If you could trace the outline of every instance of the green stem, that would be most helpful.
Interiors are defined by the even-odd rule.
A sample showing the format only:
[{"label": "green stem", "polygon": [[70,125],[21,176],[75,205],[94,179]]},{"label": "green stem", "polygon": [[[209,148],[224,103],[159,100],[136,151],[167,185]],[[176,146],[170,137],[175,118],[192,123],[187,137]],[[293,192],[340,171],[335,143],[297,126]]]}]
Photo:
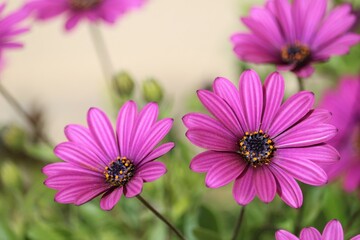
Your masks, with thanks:
[{"label": "green stem", "polygon": [[233,235],[231,239],[234,240],[236,240],[239,234],[241,226],[243,221],[245,211],[245,207],[244,205],[241,209],[236,225],[234,230]]},{"label": "green stem", "polygon": [[297,77],[299,89],[299,91],[304,91],[305,89],[304,85],[303,78],[299,77]]},{"label": "green stem", "polygon": [[151,206],[149,202],[147,202],[144,198],[139,195],[137,197],[144,206],[145,206],[151,211],[161,220],[177,235],[179,239],[185,240],[185,238],[175,226],[173,225],[161,214],[153,207]]},{"label": "green stem", "polygon": [[[11,93],[7,91],[7,90],[1,83],[0,85],[0,92],[2,95],[6,100],[13,108],[14,110],[18,112],[18,114],[22,116],[34,129],[36,124],[36,123],[32,116],[25,111],[15,97],[11,95]],[[53,148],[54,144],[52,142],[43,132],[39,132],[39,138],[46,144],[51,148]]]}]

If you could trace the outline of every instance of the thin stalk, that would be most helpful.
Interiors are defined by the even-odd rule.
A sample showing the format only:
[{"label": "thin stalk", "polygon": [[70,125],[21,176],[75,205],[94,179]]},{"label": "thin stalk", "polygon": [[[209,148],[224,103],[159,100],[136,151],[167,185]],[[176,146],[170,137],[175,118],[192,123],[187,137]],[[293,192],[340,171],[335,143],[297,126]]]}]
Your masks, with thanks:
[{"label": "thin stalk", "polygon": [[185,240],[185,238],[175,226],[174,226],[161,214],[153,207],[142,197],[139,194],[137,197],[144,206],[145,206],[151,211],[161,220],[177,235],[179,239]]},{"label": "thin stalk", "polygon": [[[10,92],[8,92],[6,88],[1,84],[0,85],[0,92],[2,95],[6,100],[13,108],[16,112],[20,115],[33,127],[35,127],[35,122],[31,115],[26,112],[19,103],[14,96],[12,96]],[[46,144],[51,148],[53,148],[54,145],[50,139],[42,132],[39,133],[39,138]]]},{"label": "thin stalk", "polygon": [[295,234],[299,235],[300,233],[300,229],[301,231],[302,224],[301,224],[303,220],[304,208],[304,204],[302,207],[298,209],[297,218],[296,216],[295,225],[295,231],[294,229]]},{"label": "thin stalk", "polygon": [[101,32],[97,25],[91,24],[90,27],[90,33],[98,58],[107,85],[111,85],[107,82],[110,81],[114,72],[113,64],[112,63],[109,52],[106,46],[105,41]]},{"label": "thin stalk", "polygon": [[299,89],[299,91],[304,91],[305,89],[304,85],[303,78],[299,77],[297,77]]},{"label": "thin stalk", "polygon": [[348,221],[348,222],[345,228],[345,232],[349,230],[352,226],[353,222],[355,222],[355,221],[360,215],[360,210],[359,210],[355,212],[354,212]]},{"label": "thin stalk", "polygon": [[233,235],[231,239],[234,240],[236,240],[239,234],[241,226],[243,221],[245,211],[245,207],[244,205],[241,209],[236,225],[234,230]]}]

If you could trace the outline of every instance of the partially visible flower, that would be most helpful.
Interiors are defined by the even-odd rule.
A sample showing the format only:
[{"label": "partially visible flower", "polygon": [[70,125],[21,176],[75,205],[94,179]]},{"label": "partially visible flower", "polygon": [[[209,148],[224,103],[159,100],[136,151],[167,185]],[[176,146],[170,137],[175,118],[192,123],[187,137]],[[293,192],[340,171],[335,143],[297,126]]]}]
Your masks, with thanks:
[{"label": "partially visible flower", "polygon": [[100,20],[111,24],[115,23],[117,19],[129,11],[142,6],[145,0],[28,0],[28,3],[24,6],[35,13],[35,17],[39,20],[47,20],[62,14],[66,14],[67,19],[65,25],[66,30],[70,30],[76,26],[80,20],[86,19],[91,22],[96,22]]},{"label": "partially visible flower", "polygon": [[126,72],[118,72],[113,78],[113,84],[118,96],[123,97],[128,97],[132,95],[135,85],[133,80],[131,76]]},{"label": "partially visible flower", "polygon": [[163,92],[162,88],[158,82],[154,79],[149,79],[143,82],[142,91],[143,98],[148,102],[155,102],[159,103],[162,101],[163,97]]},{"label": "partially visible flower", "polygon": [[[275,235],[276,240],[344,240],[344,236],[343,229],[341,223],[337,220],[335,219],[328,222],[324,229],[323,234],[321,234],[318,230],[313,227],[309,227],[302,229],[301,233],[300,234],[300,238],[297,237],[291,233],[285,230],[278,230]],[[360,240],[360,234],[350,239],[351,240]]]},{"label": "partially visible flower", "polygon": [[346,4],[336,7],[326,16],[327,0],[294,0],[292,4],[287,0],[269,0],[264,8],[257,7],[252,9],[249,17],[242,18],[242,22],[250,29],[251,33],[236,33],[231,38],[234,45],[234,50],[236,54],[241,60],[256,63],[269,63],[276,64],[279,70],[291,70],[300,77],[309,77],[314,71],[311,63],[327,61],[332,55],[343,55],[348,53],[350,47],[356,44],[360,41],[360,35],[348,32],[356,21],[356,17],[351,12],[351,4]]},{"label": "partially visible flower", "polygon": [[337,89],[326,92],[320,106],[327,109],[332,112],[333,117],[331,123],[339,129],[339,134],[329,143],[339,150],[342,159],[337,163],[333,165],[324,167],[331,179],[335,179],[337,177],[344,177],[344,189],[349,192],[359,188],[360,191],[360,106],[359,102],[360,92],[360,77],[346,77],[341,80],[339,87]]},{"label": "partially visible flower", "polygon": [[205,181],[207,187],[216,188],[226,185],[234,180],[233,195],[238,204],[246,205],[252,201],[256,195],[265,203],[271,202],[277,193],[285,203],[292,207],[297,208],[301,206],[303,201],[302,191],[295,179],[310,185],[319,186],[327,183],[328,178],[324,170],[317,164],[326,162],[331,163],[338,160],[337,150],[325,143],[335,135],[337,131],[335,127],[327,123],[331,116],[327,110],[319,109],[312,109],[314,102],[314,94],[307,91],[299,92],[288,99],[285,103],[281,104],[284,94],[284,80],[280,74],[275,72],[268,76],[263,87],[257,72],[248,69],[240,76],[239,90],[228,80],[224,78],[217,78],[213,84],[213,92],[205,90],[198,90],[199,99],[212,116],[199,113],[190,113],[184,116],[183,121],[188,130],[185,135],[192,143],[208,150],[199,154],[192,159],[190,167],[194,172],[207,172]]},{"label": "partially visible flower", "polygon": [[30,28],[21,26],[22,22],[28,17],[29,13],[27,10],[23,9],[18,10],[6,15],[3,13],[6,6],[6,4],[4,3],[0,5],[0,61],[0,70],[2,69],[4,62],[3,55],[7,48],[8,49],[19,48],[23,47],[23,44],[17,41],[16,41],[15,37],[28,31]]},{"label": "partially visible flower", "polygon": [[136,103],[129,100],[120,110],[117,118],[115,135],[108,117],[102,111],[96,108],[89,109],[87,118],[88,128],[78,125],[71,124],[64,129],[68,141],[57,145],[54,151],[57,157],[65,161],[51,164],[44,167],[43,171],[47,176],[45,185],[58,191],[54,198],[58,203],[81,205],[102,194],[100,205],[103,210],[111,210],[123,194],[128,198],[133,197],[141,193],[144,182],[152,182],[167,172],[164,164],[155,160],[168,152],[174,147],[174,143],[169,142],[156,147],[170,130],[172,126],[173,120],[168,118],[158,121],[158,106],[154,103],[149,103],[138,113]]}]

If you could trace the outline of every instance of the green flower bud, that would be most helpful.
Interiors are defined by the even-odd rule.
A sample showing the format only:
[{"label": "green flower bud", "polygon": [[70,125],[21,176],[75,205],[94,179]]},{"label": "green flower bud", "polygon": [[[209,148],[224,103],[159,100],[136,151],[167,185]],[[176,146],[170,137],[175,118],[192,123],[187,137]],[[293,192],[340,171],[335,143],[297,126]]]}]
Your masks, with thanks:
[{"label": "green flower bud", "polygon": [[1,179],[4,186],[10,189],[16,188],[20,188],[18,187],[21,186],[21,175],[18,168],[17,167],[14,163],[6,161],[2,164],[1,165],[0,169]]},{"label": "green flower bud", "polygon": [[143,92],[142,94],[144,99],[148,102],[156,102],[160,103],[162,101],[163,97],[163,92],[162,88],[155,79],[149,79],[143,82]]},{"label": "green flower bud", "polygon": [[134,82],[130,75],[128,73],[124,72],[120,72],[113,77],[113,83],[116,91],[119,95],[121,97],[126,97],[131,96],[132,92],[133,94],[134,86]]},{"label": "green flower bud", "polygon": [[1,140],[4,145],[14,150],[19,150],[23,149],[25,142],[26,138],[26,134],[24,130],[17,126],[13,124],[11,124],[1,129]]}]

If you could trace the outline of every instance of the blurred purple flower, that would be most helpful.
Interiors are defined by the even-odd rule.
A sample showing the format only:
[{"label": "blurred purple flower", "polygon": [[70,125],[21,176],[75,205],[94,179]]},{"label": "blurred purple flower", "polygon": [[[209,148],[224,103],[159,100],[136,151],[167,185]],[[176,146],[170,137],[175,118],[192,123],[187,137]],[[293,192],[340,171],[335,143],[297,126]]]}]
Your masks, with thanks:
[{"label": "blurred purple flower", "polygon": [[87,120],[89,128],[72,124],[65,127],[65,134],[68,141],[57,145],[54,151],[57,157],[65,161],[51,164],[44,167],[43,171],[47,176],[45,185],[58,191],[55,197],[55,201],[66,204],[72,203],[76,205],[83,204],[102,194],[100,205],[103,210],[111,210],[123,194],[127,197],[133,197],[141,193],[144,182],[152,182],[167,172],[164,164],[155,160],[170,151],[175,145],[171,142],[165,143],[155,148],[170,130],[172,126],[173,120],[168,118],[158,121],[158,104],[149,102],[138,114],[136,105],[133,101],[129,101],[120,109],[116,125],[116,135],[106,114],[96,108],[91,108],[88,112]]},{"label": "blurred purple flower", "polygon": [[35,17],[39,20],[47,20],[66,12],[67,18],[65,26],[66,30],[71,30],[77,25],[80,20],[85,19],[91,22],[95,22],[102,20],[111,24],[115,23],[119,17],[131,10],[142,6],[145,0],[29,0],[24,7],[29,9],[35,13]]},{"label": "blurred purple flower", "polygon": [[190,113],[184,116],[183,121],[188,130],[185,135],[192,143],[208,150],[193,157],[190,167],[194,172],[207,172],[205,181],[207,187],[218,188],[234,181],[233,196],[239,204],[246,205],[252,201],[256,195],[265,203],[272,202],[277,192],[284,202],[292,207],[297,208],[302,205],[303,198],[301,190],[294,178],[307,184],[318,186],[325,184],[328,180],[326,173],[318,164],[326,162],[331,163],[339,159],[336,149],[324,143],[335,135],[337,131],[335,127],[327,123],[331,116],[330,112],[321,109],[313,110],[314,96],[311,92],[303,91],[294,95],[281,105],[284,94],[284,80],[280,74],[275,72],[268,76],[263,87],[257,73],[251,70],[247,70],[240,76],[239,90],[228,80],[224,78],[217,78],[213,84],[214,93],[203,89],[198,91],[198,97],[207,110],[214,116],[198,113]]},{"label": "blurred purple flower", "polygon": [[348,32],[356,21],[356,17],[351,12],[351,4],[346,4],[339,6],[334,9],[326,16],[327,0],[295,0],[292,4],[287,0],[269,0],[264,8],[252,8],[249,17],[245,17],[240,20],[250,29],[251,33],[236,33],[230,38],[234,45],[234,50],[236,54],[241,60],[256,63],[269,63],[276,64],[279,70],[291,70],[300,77],[309,77],[314,72],[314,68],[310,65],[315,62],[322,62],[327,61],[332,55],[342,55],[348,53],[350,47],[360,41],[360,35]]},{"label": "blurred purple flower", "polygon": [[23,47],[23,44],[14,40],[15,37],[28,31],[29,31],[29,28],[20,26],[21,23],[28,17],[29,13],[25,9],[21,9],[4,16],[4,11],[6,4],[0,4],[0,15],[1,13],[0,22],[0,70],[4,63],[3,54],[5,49],[19,48]]},{"label": "blurred purple flower", "polygon": [[329,166],[324,165],[324,168],[328,174],[330,179],[334,179],[340,176],[344,176],[344,189],[349,192],[359,188],[360,191],[360,106],[358,100],[360,96],[360,77],[344,77],[341,81],[339,86],[337,89],[326,92],[320,106],[327,109],[332,112],[333,116],[331,123],[339,129],[339,134],[329,142],[340,151],[341,159],[337,164]]},{"label": "blurred purple flower", "polygon": [[[334,219],[334,220],[329,221],[325,227],[322,236],[318,230],[312,227],[303,228],[300,234],[300,238],[297,237],[291,233],[285,230],[278,230],[275,235],[276,240],[343,240],[344,236],[343,229],[341,224],[338,220]],[[354,237],[349,240],[360,240],[360,235],[358,235]]]}]

